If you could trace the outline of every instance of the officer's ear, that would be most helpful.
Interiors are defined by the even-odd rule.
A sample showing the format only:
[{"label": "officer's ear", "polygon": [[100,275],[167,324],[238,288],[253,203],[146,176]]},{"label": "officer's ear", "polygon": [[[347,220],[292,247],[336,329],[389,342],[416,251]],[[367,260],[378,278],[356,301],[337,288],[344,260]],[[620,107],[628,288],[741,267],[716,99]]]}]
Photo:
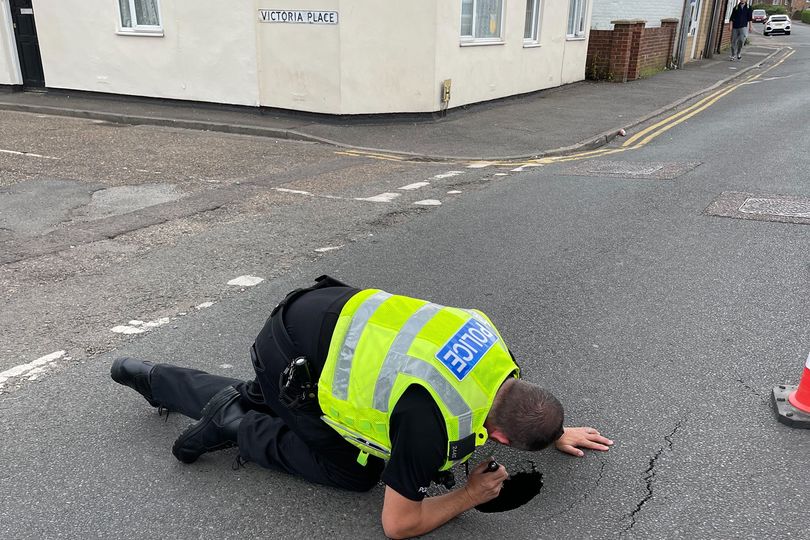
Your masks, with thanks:
[{"label": "officer's ear", "polygon": [[488,431],[489,438],[494,440],[501,444],[506,445],[510,445],[510,441],[508,437],[498,428],[493,428]]}]

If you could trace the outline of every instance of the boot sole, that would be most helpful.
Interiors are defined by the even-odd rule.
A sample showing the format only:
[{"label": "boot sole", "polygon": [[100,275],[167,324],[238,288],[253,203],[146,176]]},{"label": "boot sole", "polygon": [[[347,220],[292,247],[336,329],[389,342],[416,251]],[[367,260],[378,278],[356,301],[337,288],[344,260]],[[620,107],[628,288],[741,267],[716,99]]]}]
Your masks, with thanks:
[{"label": "boot sole", "polygon": [[224,392],[209,401],[204,407],[201,412],[201,418],[187,427],[176,440],[172,448],[173,455],[180,461],[187,464],[193,463],[204,453],[225,449],[235,446],[234,442],[226,441],[210,446],[189,444],[190,448],[186,446],[199,433],[208,427],[213,420],[213,416],[216,411],[232,402],[236,398],[240,396],[239,392],[232,388],[228,392]]}]

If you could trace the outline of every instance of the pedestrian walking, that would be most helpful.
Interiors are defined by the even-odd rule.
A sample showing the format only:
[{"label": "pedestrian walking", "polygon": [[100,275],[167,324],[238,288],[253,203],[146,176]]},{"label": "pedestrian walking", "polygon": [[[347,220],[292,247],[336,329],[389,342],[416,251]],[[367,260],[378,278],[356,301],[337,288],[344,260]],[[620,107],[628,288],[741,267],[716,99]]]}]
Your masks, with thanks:
[{"label": "pedestrian walking", "polygon": [[741,59],[742,49],[747,39],[749,32],[753,30],[752,15],[753,11],[745,0],[740,0],[732,10],[730,17],[732,25],[731,47],[730,60],[732,61]]},{"label": "pedestrian walking", "polygon": [[553,444],[558,450],[577,456],[584,455],[582,448],[606,451],[614,443],[592,428],[563,427],[563,407],[551,393],[520,378],[520,369],[497,329],[486,315],[477,310],[454,308],[374,289],[358,289],[324,275],[311,287],[291,292],[273,311],[249,351],[256,379],[247,381],[217,376],[199,370],[121,357],[112,364],[111,378],[136,390],[152,405],[197,419],[175,441],[172,452],[181,462],[192,463],[207,452],[238,446],[237,462],[246,461],[299,476],[316,483],[356,491],[368,491],[381,480],[386,484],[381,521],[386,535],[396,538],[417,536],[433,530],[467,510],[497,498],[508,475],[504,467],[486,459],[471,471],[465,485],[438,496],[425,498],[431,481],[452,485],[452,467],[464,462],[488,439],[523,450],[537,451]]}]

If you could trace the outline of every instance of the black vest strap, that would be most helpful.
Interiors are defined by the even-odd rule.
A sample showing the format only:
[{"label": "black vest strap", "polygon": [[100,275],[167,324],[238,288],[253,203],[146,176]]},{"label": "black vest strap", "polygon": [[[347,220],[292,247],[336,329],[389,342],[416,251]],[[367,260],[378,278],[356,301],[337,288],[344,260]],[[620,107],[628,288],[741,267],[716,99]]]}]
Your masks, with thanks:
[{"label": "black vest strap", "polygon": [[302,356],[298,351],[287,331],[284,322],[284,317],[286,306],[303,294],[318,289],[337,286],[348,287],[350,286],[328,275],[322,275],[315,279],[316,284],[310,287],[297,289],[289,293],[273,310],[270,315],[271,329],[274,340],[284,357],[289,361],[295,358]]}]

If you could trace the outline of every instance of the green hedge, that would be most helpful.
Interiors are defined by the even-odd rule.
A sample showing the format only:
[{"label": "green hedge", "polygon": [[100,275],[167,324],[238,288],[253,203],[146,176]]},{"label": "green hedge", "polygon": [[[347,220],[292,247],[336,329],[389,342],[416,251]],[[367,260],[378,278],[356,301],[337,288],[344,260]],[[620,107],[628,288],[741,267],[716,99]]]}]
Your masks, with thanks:
[{"label": "green hedge", "polygon": [[768,16],[776,14],[789,14],[786,8],[782,6],[776,6],[768,4],[755,4],[751,6],[754,9],[761,9],[765,10]]},{"label": "green hedge", "polygon": [[801,14],[801,18],[802,22],[809,24],[810,24],[810,10],[803,10]]}]

